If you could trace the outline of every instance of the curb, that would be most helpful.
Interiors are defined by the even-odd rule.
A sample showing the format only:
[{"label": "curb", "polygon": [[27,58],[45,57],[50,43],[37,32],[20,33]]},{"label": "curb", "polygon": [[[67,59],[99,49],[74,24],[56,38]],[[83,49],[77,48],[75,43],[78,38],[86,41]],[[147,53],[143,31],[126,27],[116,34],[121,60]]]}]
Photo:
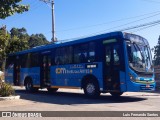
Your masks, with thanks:
[{"label": "curb", "polygon": [[17,96],[12,96],[4,97],[0,97],[0,101],[3,100],[15,100],[20,99],[20,95],[15,95]]}]

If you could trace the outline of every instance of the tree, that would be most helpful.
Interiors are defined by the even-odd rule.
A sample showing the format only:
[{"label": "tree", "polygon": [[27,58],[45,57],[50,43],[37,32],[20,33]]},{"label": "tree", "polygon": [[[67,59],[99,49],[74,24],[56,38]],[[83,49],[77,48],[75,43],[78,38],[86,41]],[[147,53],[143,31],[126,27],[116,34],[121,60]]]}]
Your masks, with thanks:
[{"label": "tree", "polygon": [[10,30],[11,38],[15,37],[16,36],[20,39],[25,39],[29,40],[29,36],[26,29],[23,27],[21,28],[13,28]]},{"label": "tree", "polygon": [[160,37],[159,35],[158,43],[154,48],[154,64],[156,65],[160,65]]},{"label": "tree", "polygon": [[18,3],[22,1],[23,0],[0,0],[0,19],[4,19],[9,16],[13,15],[15,13],[22,13],[29,10],[29,5],[22,5]]},{"label": "tree", "polygon": [[49,40],[48,42],[46,38],[43,34],[33,34],[30,36],[29,43],[29,47],[32,48],[36,46],[45,45],[45,44],[49,44]]},{"label": "tree", "polygon": [[31,34],[33,35],[29,36],[26,29],[24,28],[12,28],[10,31],[10,36],[11,36],[9,40],[9,43],[7,49],[7,53],[9,53],[21,51],[29,48],[33,48],[33,47],[42,45],[49,44],[49,43],[46,38],[43,34]]},{"label": "tree", "polygon": [[31,34],[33,35],[29,36],[26,29],[24,28],[12,28],[10,31],[10,36],[9,43],[7,47],[7,54],[20,51],[35,47],[35,46],[46,45],[44,44],[49,44],[49,43],[46,38],[43,34]]},{"label": "tree", "polygon": [[13,28],[10,30],[10,34],[8,31],[7,33],[6,27],[2,27],[1,29],[0,27],[0,70],[4,70],[5,61],[6,55],[10,54],[11,53],[17,52],[28,49],[33,47],[43,45],[51,43],[47,41],[46,37],[42,34],[31,34],[33,35],[29,36],[26,29],[24,28]]},{"label": "tree", "polygon": [[8,44],[6,52],[7,54],[20,51],[25,50],[29,48],[28,44],[29,36],[27,33],[27,30],[24,28],[12,28],[10,31],[10,36],[11,36],[9,40],[9,44]]},{"label": "tree", "polygon": [[1,29],[0,27],[0,70],[3,70],[4,68],[4,64],[6,53],[7,52],[5,52],[9,37],[9,35],[6,31],[6,27],[2,27]]},{"label": "tree", "polygon": [[16,36],[15,36],[9,40],[9,43],[6,49],[6,52],[7,54],[17,52],[28,49],[29,48],[27,39],[21,39]]}]

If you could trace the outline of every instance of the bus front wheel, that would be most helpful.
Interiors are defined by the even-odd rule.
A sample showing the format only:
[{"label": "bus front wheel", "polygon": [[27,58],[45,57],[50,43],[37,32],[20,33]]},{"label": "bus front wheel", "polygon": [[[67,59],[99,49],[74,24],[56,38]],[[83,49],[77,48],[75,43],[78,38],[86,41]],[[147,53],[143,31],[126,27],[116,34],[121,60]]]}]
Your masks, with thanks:
[{"label": "bus front wheel", "polygon": [[87,97],[91,98],[95,98],[99,96],[100,94],[99,86],[97,82],[93,80],[88,80],[90,81],[85,82],[84,86],[83,90],[84,88],[84,92]]}]

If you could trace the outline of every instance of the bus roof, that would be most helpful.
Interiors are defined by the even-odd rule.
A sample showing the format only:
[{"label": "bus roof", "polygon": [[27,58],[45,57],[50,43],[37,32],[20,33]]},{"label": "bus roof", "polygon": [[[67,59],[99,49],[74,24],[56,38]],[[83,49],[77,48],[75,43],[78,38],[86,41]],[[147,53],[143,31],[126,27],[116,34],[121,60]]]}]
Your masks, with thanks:
[{"label": "bus roof", "polygon": [[62,43],[55,44],[51,44],[39,46],[31,48],[32,49],[25,50],[18,52],[10,54],[11,56],[14,55],[23,54],[27,53],[36,52],[42,50],[47,50],[53,48],[64,46],[73,45],[73,44],[77,44],[85,42],[93,41],[94,40],[103,39],[110,38],[115,36],[119,36],[127,39],[133,38],[133,35],[135,38],[135,36],[139,38],[144,39],[146,41],[148,40],[146,40],[140,36],[128,33],[123,33],[125,32],[117,31],[119,32],[114,32],[102,34],[88,37],[85,38],[75,39],[74,40]]}]

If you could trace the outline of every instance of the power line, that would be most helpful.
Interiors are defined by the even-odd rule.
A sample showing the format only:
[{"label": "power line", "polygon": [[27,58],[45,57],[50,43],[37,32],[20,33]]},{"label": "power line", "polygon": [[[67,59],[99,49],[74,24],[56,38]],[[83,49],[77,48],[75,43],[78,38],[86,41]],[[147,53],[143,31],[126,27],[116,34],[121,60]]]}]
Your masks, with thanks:
[{"label": "power line", "polygon": [[[158,21],[154,21],[147,23],[138,25],[125,28],[117,30],[114,31],[117,31],[127,31],[140,28],[139,31],[147,28],[155,26],[160,24],[160,20],[156,20]],[[90,35],[84,35],[86,36],[82,36],[75,38],[68,39],[64,40],[60,40],[61,42],[65,42],[72,41],[76,39],[80,39],[88,36]],[[95,35],[98,35],[94,33],[95,34],[91,34],[94,36]],[[113,32],[113,31],[109,31],[109,32]],[[98,31],[97,33],[99,33]],[[101,34],[103,34],[102,32]],[[135,30],[135,32],[136,32],[136,31]]]},{"label": "power line", "polygon": [[[96,35],[98,33],[100,33],[110,30],[114,31],[112,30],[115,29],[116,27],[116,29],[121,27],[132,24],[133,23],[134,23],[147,19],[155,16],[160,14],[159,12],[158,14],[157,14],[150,16],[137,20],[130,22],[129,22],[125,24],[120,25],[115,27],[109,28],[108,29],[97,32],[96,31]],[[116,31],[118,30],[114,30]],[[93,32],[93,34],[94,34],[94,33]]]},{"label": "power line", "polygon": [[[127,19],[131,19],[140,17],[148,15],[153,14],[153,15],[145,17],[146,18],[142,18],[138,20],[134,21],[124,24],[114,27],[108,29],[98,32],[99,33],[104,32],[102,31],[110,30],[116,28],[122,27],[127,25],[130,24],[140,21],[150,18],[155,16],[160,15],[160,11],[155,11],[157,12],[153,12],[145,14],[132,17],[124,19],[117,20],[109,22],[108,23],[109,24],[110,23],[112,23],[125,20]],[[94,26],[103,25],[103,24],[96,24],[98,25],[94,25]],[[47,34],[51,33],[53,31],[48,31]],[[74,29],[70,29],[69,31],[72,30]],[[104,23],[104,24],[108,24],[106,23]],[[80,27],[83,28],[85,27]],[[92,27],[91,25],[90,27]],[[68,31],[68,30],[67,29],[67,31]],[[58,30],[58,32],[59,32],[59,31]],[[93,34],[93,33],[92,32],[92,34]]]},{"label": "power line", "polygon": [[137,29],[138,28],[150,26],[160,24],[160,20],[156,20],[158,21],[148,22],[150,23],[141,24],[136,26],[132,26],[127,28],[121,29],[118,31],[125,31],[133,29]]},{"label": "power line", "polygon": [[[152,14],[156,14],[151,16],[152,17],[156,16],[160,14],[160,11],[155,11],[157,12],[153,12],[149,13],[136,16],[132,17],[124,18],[117,20],[112,21],[104,23],[101,23],[99,24],[86,26],[74,28],[66,29],[58,31],[56,32],[65,32],[75,30],[83,29],[88,28],[95,27],[103,25],[105,25],[113,23],[127,20],[132,19],[138,18],[141,17]],[[147,17],[145,18],[143,19],[145,19],[149,18]],[[150,16],[149,15],[149,17],[150,17]],[[137,21],[136,20],[136,22],[137,22]]]},{"label": "power line", "polygon": [[[160,15],[160,11],[156,11],[156,12],[148,13],[148,14],[143,14],[144,15],[135,16],[127,19],[137,18],[137,17],[142,17],[142,16],[150,15],[150,16],[145,17],[138,20],[133,21],[125,24],[124,24],[110,28],[108,28],[109,29],[103,30],[103,31],[99,31],[100,32],[92,33],[91,35],[93,35],[93,34],[101,33],[107,31],[107,30],[112,30],[116,28],[122,27],[133,23],[135,23],[140,21],[145,20],[149,18],[151,18],[158,15]],[[70,41],[71,39],[75,39],[75,38],[67,39],[67,40],[61,40],[61,41]],[[120,20],[117,20],[117,21],[125,20],[125,19],[120,19]],[[116,20],[115,21],[112,21],[110,22],[111,23],[111,22],[116,22]],[[51,33],[51,31],[46,33]],[[150,14],[153,14],[153,15],[150,15]],[[115,30],[116,32],[117,30]],[[95,25],[98,26],[98,25]],[[156,13],[154,14],[154,13]],[[71,29],[70,30],[71,30]],[[87,35],[88,36],[88,35]],[[79,38],[79,37],[78,37]]]},{"label": "power line", "polygon": [[143,30],[148,28],[153,27],[160,24],[160,23],[157,23],[150,25],[139,29],[132,32],[133,33]]}]

